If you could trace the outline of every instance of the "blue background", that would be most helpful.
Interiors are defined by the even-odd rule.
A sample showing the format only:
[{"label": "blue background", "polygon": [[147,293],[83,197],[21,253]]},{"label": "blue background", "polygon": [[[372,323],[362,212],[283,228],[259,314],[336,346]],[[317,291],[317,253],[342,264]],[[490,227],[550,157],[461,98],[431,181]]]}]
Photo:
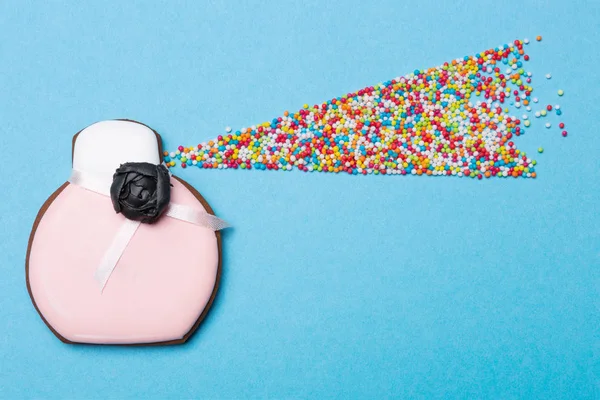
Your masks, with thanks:
[{"label": "blue background", "polygon": [[[177,398],[383,398],[600,398],[600,249],[599,72],[598,1],[316,1],[153,1],[114,1],[66,2],[1,1],[0,5],[0,146],[3,153],[0,250],[0,398]],[[523,37],[531,38],[529,68],[534,74],[535,95],[545,104],[561,103],[570,136],[562,139],[554,114],[550,131],[538,120],[516,144],[538,158],[538,180],[397,177],[269,172],[178,170],[179,174],[199,189],[220,216],[236,225],[224,234],[224,273],[216,304],[194,338],[185,346],[149,348],[71,346],[62,344],[46,328],[30,303],[25,286],[24,264],[28,233],[40,205],[69,175],[72,134],[98,120],[126,117],[144,122],[162,134],[168,148],[199,143],[224,132],[225,125],[241,128],[366,86]],[[173,262],[185,262],[186,255],[173,254]],[[555,93],[560,87],[567,93],[560,99]]]}]

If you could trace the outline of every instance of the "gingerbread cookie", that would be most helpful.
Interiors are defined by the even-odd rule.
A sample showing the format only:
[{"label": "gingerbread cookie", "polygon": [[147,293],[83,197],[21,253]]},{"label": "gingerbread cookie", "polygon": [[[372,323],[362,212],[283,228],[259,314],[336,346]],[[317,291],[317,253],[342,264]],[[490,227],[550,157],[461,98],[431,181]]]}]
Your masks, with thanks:
[{"label": "gingerbread cookie", "polygon": [[172,176],[161,163],[162,153],[160,136],[150,128],[134,121],[116,120],[96,123],[78,133],[73,140],[73,169],[71,178],[48,199],[39,212],[30,235],[26,261],[27,287],[33,303],[43,320],[59,339],[67,343],[116,344],[173,344],[185,342],[196,329],[212,304],[219,282],[221,266],[221,244],[219,231],[227,225],[215,216],[211,208],[198,192],[181,179]]}]

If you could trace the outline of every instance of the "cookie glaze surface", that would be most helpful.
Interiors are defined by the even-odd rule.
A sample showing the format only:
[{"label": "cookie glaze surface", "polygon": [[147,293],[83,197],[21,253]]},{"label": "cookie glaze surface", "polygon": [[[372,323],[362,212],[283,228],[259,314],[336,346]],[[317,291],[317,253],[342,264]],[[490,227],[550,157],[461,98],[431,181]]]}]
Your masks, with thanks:
[{"label": "cookie glaze surface", "polygon": [[[28,277],[32,298],[47,323],[64,339],[78,343],[123,344],[154,343],[180,340],[191,330],[209,303],[217,281],[219,262],[219,250],[216,233],[203,227],[165,216],[152,225],[142,224],[129,243],[103,291],[99,289],[94,273],[111,241],[124,220],[123,215],[115,213],[110,198],[70,183],[52,202],[41,219],[32,241],[28,267]],[[142,125],[123,121],[109,121],[93,125],[80,133],[75,144],[74,165],[83,170],[98,173],[108,173],[110,168],[121,163],[134,153],[136,161],[156,162],[159,157],[157,139],[154,132]],[[176,179],[172,179],[171,202],[204,210],[203,206],[191,191]],[[96,160],[107,154],[97,150],[102,146],[121,149],[108,161]],[[105,144],[100,136],[111,142]]]},{"label": "cookie glaze surface", "polygon": [[74,145],[73,160],[73,169],[96,174],[113,174],[120,165],[127,162],[146,162],[160,165],[161,159],[156,136],[154,132],[145,125],[129,121],[111,120],[98,122],[86,128],[79,133]]}]

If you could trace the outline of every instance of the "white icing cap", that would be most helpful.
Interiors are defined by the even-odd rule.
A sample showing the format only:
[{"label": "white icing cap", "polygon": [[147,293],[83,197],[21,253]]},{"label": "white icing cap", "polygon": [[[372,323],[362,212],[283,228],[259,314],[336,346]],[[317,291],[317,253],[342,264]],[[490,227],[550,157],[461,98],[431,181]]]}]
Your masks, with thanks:
[{"label": "white icing cap", "polygon": [[143,124],[127,121],[108,120],[96,123],[86,128],[80,132],[75,142],[73,157],[73,169],[84,172],[99,174],[113,174],[120,165],[127,162],[147,162],[155,164],[161,163],[158,140],[154,132]]}]

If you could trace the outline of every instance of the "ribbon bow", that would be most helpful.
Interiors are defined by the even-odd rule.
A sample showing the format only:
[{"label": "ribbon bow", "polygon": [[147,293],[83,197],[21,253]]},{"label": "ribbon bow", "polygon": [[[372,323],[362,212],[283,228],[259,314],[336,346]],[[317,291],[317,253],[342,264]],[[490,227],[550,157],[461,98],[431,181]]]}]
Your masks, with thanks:
[{"label": "ribbon bow", "polygon": [[[111,244],[104,254],[102,259],[94,274],[95,279],[98,283],[102,292],[110,277],[127,246],[142,222],[125,218],[123,222],[116,234]],[[187,206],[178,204],[170,203],[162,217],[168,217],[177,219],[200,226],[204,227],[213,231],[218,231],[226,228],[230,226],[228,223],[210,214],[204,210],[200,210]],[[110,188],[113,181],[101,176],[77,170],[72,170],[69,182],[83,188],[105,196],[110,197]]]}]

